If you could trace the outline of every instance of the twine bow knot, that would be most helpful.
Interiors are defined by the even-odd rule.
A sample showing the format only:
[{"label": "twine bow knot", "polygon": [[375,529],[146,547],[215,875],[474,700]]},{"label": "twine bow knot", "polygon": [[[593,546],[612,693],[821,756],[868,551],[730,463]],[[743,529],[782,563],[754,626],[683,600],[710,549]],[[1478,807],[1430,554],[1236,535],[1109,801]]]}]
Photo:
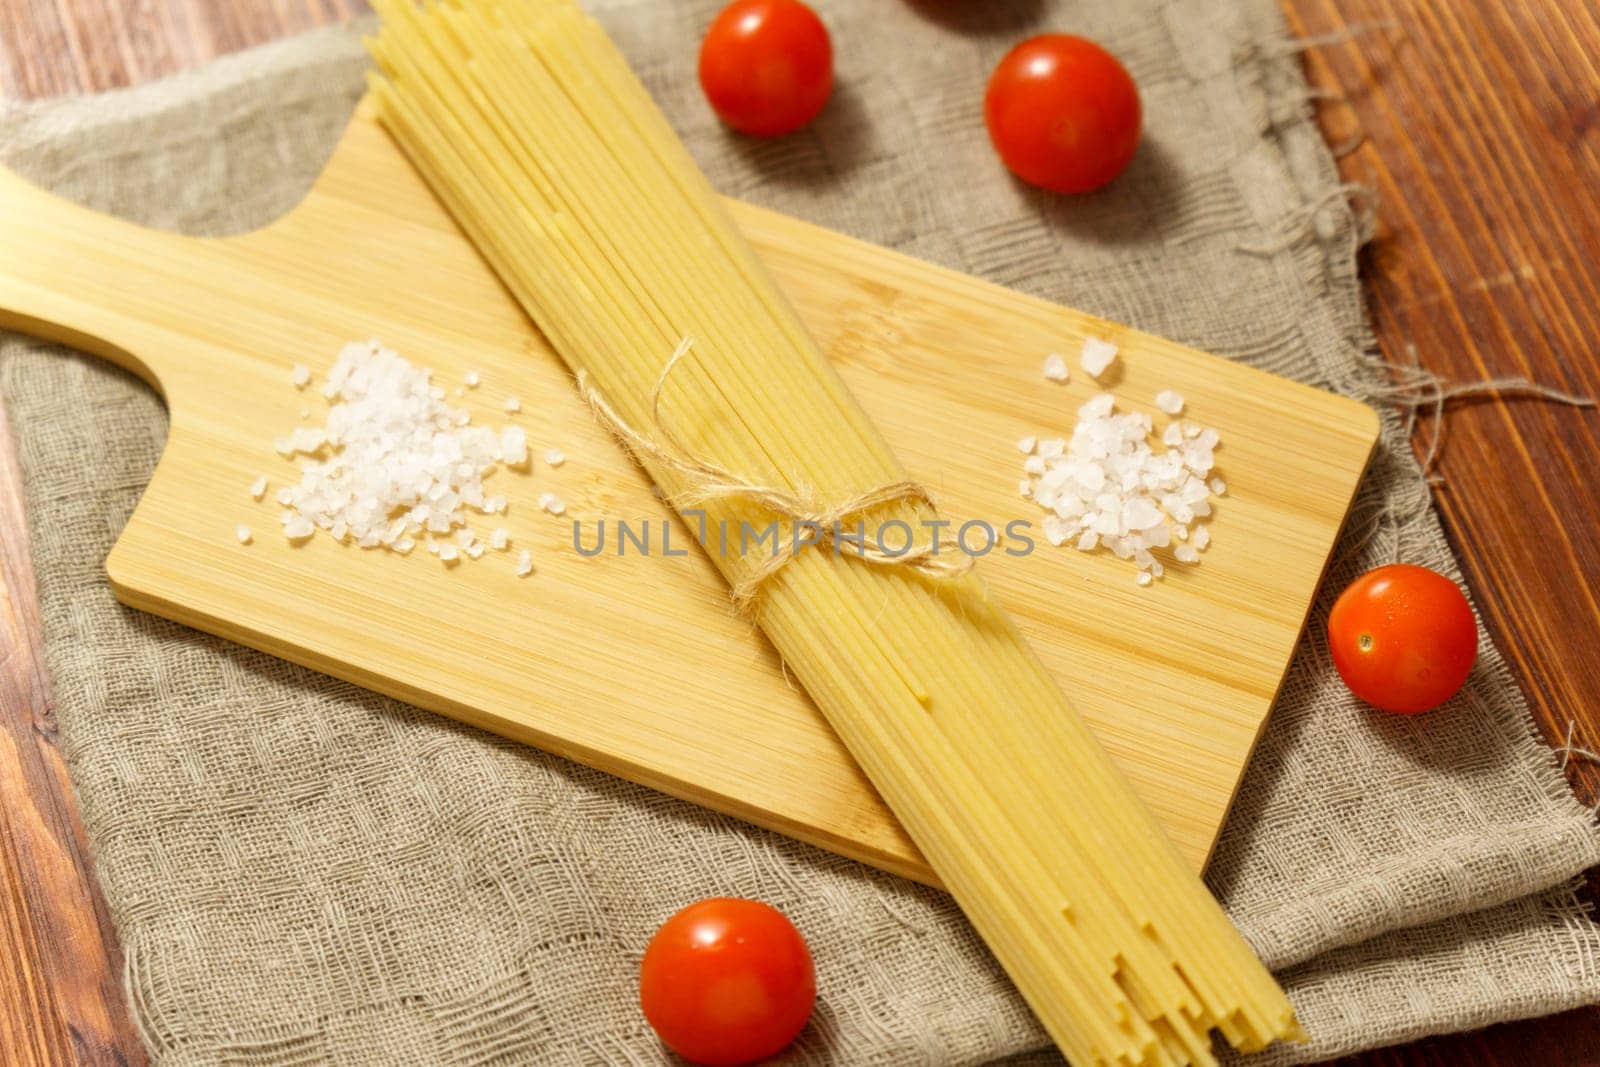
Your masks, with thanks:
[{"label": "twine bow knot", "polygon": [[860,537],[843,537],[840,529],[848,520],[885,505],[905,501],[934,504],[925,487],[908,480],[886,484],[829,505],[818,501],[810,490],[791,491],[755,482],[713,462],[697,456],[680,441],[660,416],[661,394],[669,376],[694,347],[692,338],[684,337],[660,373],[651,394],[651,422],[665,444],[629,425],[589,380],[586,370],[577,373],[577,387],[597,420],[619,438],[637,459],[648,458],[678,474],[687,485],[672,496],[670,503],[679,510],[715,500],[743,499],[814,533],[814,539],[779,538],[776,552],[731,588],[734,605],[744,614],[753,610],[766,583],[793,560],[801,547],[814,546],[841,552],[841,542],[850,544],[852,555],[872,565],[904,568],[934,580],[952,580],[971,571],[973,559],[958,551],[940,553],[947,544],[939,539],[893,552],[868,544],[864,531]]}]

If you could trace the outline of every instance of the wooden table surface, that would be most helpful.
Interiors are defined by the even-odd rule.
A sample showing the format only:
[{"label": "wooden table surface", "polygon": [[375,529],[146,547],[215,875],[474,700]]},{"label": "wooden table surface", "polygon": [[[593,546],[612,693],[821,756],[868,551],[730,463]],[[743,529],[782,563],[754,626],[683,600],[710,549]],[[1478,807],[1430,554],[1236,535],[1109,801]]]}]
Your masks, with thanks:
[{"label": "wooden table surface", "polygon": [[[1337,35],[1307,55],[1307,72],[1330,95],[1321,112],[1331,143],[1363,140],[1342,162],[1344,173],[1379,192],[1379,232],[1363,263],[1373,316],[1384,354],[1461,382],[1519,374],[1571,392],[1600,396],[1600,2],[1593,0],[1283,0],[1292,26],[1301,36]],[[0,413],[0,1061],[8,1067],[145,1062],[124,1005],[117,942],[93,882],[59,750],[42,660],[11,438]],[[1600,469],[1600,413],[1525,402],[1461,404],[1448,418],[1437,503],[1493,636],[1516,671],[1547,738],[1600,749],[1600,674],[1592,663],[1599,636],[1600,499],[1585,474]],[[0,0],[0,95],[14,99],[99,91],[155,78],[216,55],[360,14],[364,0]],[[1600,1065],[1600,1007],[1372,1053],[1347,1062],[1365,1065]],[[1600,767],[1574,759],[1567,772],[1586,803],[1600,801]]]}]

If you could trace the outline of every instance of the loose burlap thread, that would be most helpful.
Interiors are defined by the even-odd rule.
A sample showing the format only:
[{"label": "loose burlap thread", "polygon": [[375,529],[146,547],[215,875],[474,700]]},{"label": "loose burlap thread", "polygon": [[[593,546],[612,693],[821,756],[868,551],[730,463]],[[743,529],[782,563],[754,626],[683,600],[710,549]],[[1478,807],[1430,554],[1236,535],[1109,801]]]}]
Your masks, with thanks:
[{"label": "loose burlap thread", "polygon": [[[160,402],[126,374],[62,349],[10,336],[0,345],[0,384],[18,434],[45,634],[64,746],[103,888],[125,947],[130,1003],[154,1059],[162,1064],[661,1062],[632,999],[636,963],[653,927],[685,901],[714,893],[761,897],[786,910],[809,936],[819,964],[819,1013],[793,1055],[798,1062],[965,1064],[1043,1055],[1044,1036],[946,896],[114,604],[102,561],[150,475],[166,434]],[[1362,319],[1354,256],[1362,233],[1309,116],[1307,91],[1272,1],[819,5],[837,31],[840,92],[814,131],[759,144],[726,136],[706,112],[685,62],[717,1],[593,3],[719,188],[805,218],[1353,396],[1383,399],[1387,385]],[[1600,1000],[1600,936],[1569,890],[1571,876],[1600,859],[1594,820],[1568,793],[1499,654],[1487,641],[1466,692],[1441,712],[1416,721],[1373,716],[1341,690],[1320,637],[1323,595],[1207,876],[1245,936],[1284,980],[1316,1044],[1262,1060],[1316,1057]],[[131,93],[17,109],[0,121],[3,160],[68,196],[157,226],[208,234],[252,228],[290,208],[318,172],[360,90],[363,59],[353,30],[290,41]],[[1124,57],[1143,88],[1149,134],[1134,167],[1108,191],[1085,198],[1049,198],[1012,183],[997,169],[974,104],[991,63],[1022,34],[1047,27],[1090,34]],[[1403,558],[1457,574],[1396,412],[1384,410],[1384,441],[1327,589],[1378,563]]]}]

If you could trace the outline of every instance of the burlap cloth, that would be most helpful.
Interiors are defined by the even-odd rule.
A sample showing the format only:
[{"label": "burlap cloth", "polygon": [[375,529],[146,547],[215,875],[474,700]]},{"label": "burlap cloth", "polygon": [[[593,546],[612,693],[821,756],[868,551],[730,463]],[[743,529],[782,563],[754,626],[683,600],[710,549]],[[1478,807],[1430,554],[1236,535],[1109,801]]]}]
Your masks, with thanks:
[{"label": "burlap cloth", "polygon": [[[1041,1049],[1043,1034],[946,896],[115,604],[101,564],[158,460],[166,425],[155,395],[121,372],[63,349],[9,336],[0,350],[0,381],[20,443],[47,647],[64,744],[104,891],[123,940],[133,1013],[159,1064],[655,1062],[662,1058],[634,1003],[635,965],[654,926],[684,902],[713,893],[764,898],[793,916],[816,950],[821,1000],[799,1058],[840,1063],[976,1063]],[[821,4],[836,31],[840,91],[814,131],[759,145],[726,136],[708,115],[691,72],[698,34],[719,2],[595,4],[717,185],[731,194],[1357,397],[1379,395],[1385,376],[1370,359],[1354,264],[1360,233],[1305,105],[1305,85],[1272,0]],[[1600,1000],[1600,936],[1570,892],[1573,874],[1600,860],[1600,836],[1539,743],[1503,659],[1487,644],[1465,695],[1419,720],[1375,716],[1345,694],[1319,640],[1325,594],[1240,795],[1208,879],[1246,936],[1283,978],[1316,1042],[1304,1059]],[[283,43],[138,91],[13,111],[0,126],[4,160],[68,196],[155,225],[208,235],[254,227],[291,207],[319,170],[358,94],[363,60],[348,29]],[[1032,194],[999,171],[976,112],[983,79],[1008,42],[1046,25],[1092,34],[1125,58],[1143,88],[1149,133],[1134,166],[1108,193],[1069,200]],[[1457,573],[1396,416],[1385,412],[1385,441],[1326,591],[1371,565],[1402,558]]]}]

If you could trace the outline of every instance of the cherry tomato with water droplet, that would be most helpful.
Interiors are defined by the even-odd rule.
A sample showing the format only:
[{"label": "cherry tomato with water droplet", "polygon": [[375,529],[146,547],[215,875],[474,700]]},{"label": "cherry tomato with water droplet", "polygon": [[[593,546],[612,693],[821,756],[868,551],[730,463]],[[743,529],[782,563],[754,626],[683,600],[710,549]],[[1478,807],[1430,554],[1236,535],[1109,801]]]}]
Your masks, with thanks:
[{"label": "cherry tomato with water droplet", "polygon": [[1406,564],[1394,564],[1373,569],[1356,580],[1339,596],[1328,618],[1328,640],[1335,666],[1347,686],[1360,699],[1382,710],[1402,714],[1415,714],[1437,707],[1456,693],[1465,682],[1477,655],[1477,624],[1465,595],[1453,581],[1427,568]]}]

